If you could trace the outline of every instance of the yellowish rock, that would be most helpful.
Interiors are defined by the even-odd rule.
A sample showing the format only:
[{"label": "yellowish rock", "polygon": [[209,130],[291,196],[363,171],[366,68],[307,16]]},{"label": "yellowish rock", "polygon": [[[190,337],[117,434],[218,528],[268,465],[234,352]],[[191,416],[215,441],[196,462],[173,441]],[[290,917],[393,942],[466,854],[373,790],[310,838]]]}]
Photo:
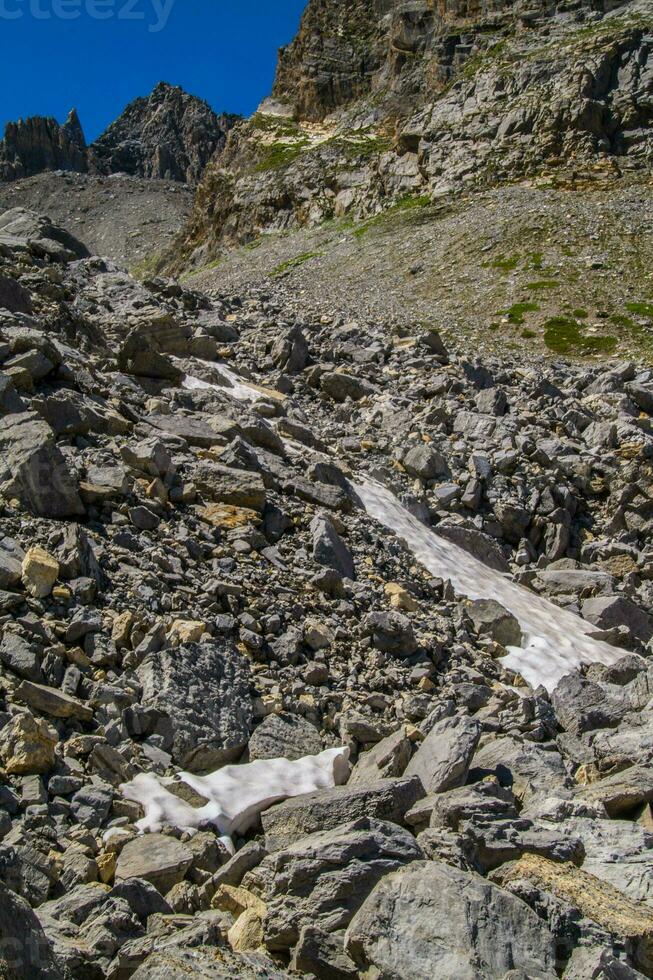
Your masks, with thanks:
[{"label": "yellowish rock", "polygon": [[266,916],[267,908],[265,903],[255,894],[244,888],[224,884],[218,888],[211,902],[212,908],[231,913],[237,917],[247,910],[252,910],[262,919]]},{"label": "yellowish rock", "polygon": [[264,936],[262,919],[254,909],[248,909],[242,913],[234,924],[229,930],[227,936],[229,943],[235,952],[245,952],[255,950],[262,946]]},{"label": "yellowish rock", "polygon": [[22,563],[22,579],[26,589],[34,598],[44,598],[50,594],[59,575],[59,563],[54,557],[42,548],[36,546],[29,549]]},{"label": "yellowish rock", "polygon": [[183,645],[189,643],[195,643],[199,642],[206,631],[206,625],[201,622],[195,621],[175,620],[170,628],[168,634],[168,638],[174,645]]},{"label": "yellowish rock", "polygon": [[388,583],[385,587],[385,592],[390,600],[390,606],[394,609],[410,612],[418,611],[418,604],[414,597],[403,587],[397,583]]},{"label": "yellowish rock", "polygon": [[570,863],[558,863],[534,854],[527,854],[517,861],[504,865],[490,876],[501,886],[509,886],[511,882],[524,880],[532,882],[538,889],[552,894],[562,901],[579,909],[584,918],[591,920],[609,932],[629,940],[634,952],[636,966],[643,967],[648,976],[653,965],[653,909],[646,904],[634,901],[614,886],[586,872]]},{"label": "yellowish rock", "polygon": [[9,775],[25,775],[44,774],[53,769],[55,762],[55,747],[59,739],[57,731],[43,719],[37,718],[30,714],[19,714],[14,717],[3,730],[3,738],[0,744],[0,756]]},{"label": "yellowish rock", "polygon": [[125,647],[129,645],[131,635],[134,623],[134,615],[130,610],[118,615],[114,621],[112,629],[112,640],[116,643],[118,647]]},{"label": "yellowish rock", "polygon": [[199,515],[201,519],[215,527],[225,530],[229,530],[244,526],[251,525],[258,526],[261,522],[260,514],[249,508],[239,507],[226,504],[217,503],[208,505],[200,510]]},{"label": "yellowish rock", "polygon": [[103,852],[96,859],[100,881],[105,884],[110,884],[114,879],[116,867],[116,854],[111,852]]},{"label": "yellowish rock", "polygon": [[72,592],[67,586],[59,585],[53,588],[52,592],[52,596],[56,601],[63,602],[69,602],[72,597]]}]

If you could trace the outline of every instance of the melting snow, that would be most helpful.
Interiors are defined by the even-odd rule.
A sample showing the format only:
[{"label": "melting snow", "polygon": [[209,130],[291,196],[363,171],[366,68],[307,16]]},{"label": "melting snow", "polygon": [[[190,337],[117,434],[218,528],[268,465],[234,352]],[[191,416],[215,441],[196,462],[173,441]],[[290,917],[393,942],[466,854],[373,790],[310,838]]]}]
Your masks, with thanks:
[{"label": "melting snow", "polygon": [[[173,778],[161,778],[153,774],[142,773],[129,783],[121,785],[120,789],[125,798],[142,805],[146,816],[135,825],[142,831],[158,832],[166,823],[186,831],[209,825],[214,826],[232,849],[231,834],[241,834],[255,824],[261,812],[276,802],[292,797],[344,784],[349,776],[349,748],[340,747],[294,761],[284,759],[260,760],[247,764],[227,766],[207,776],[199,776],[184,772]],[[172,793],[166,788],[181,780],[207,801],[204,806],[196,808]]]},{"label": "melting snow", "polygon": [[435,576],[450,581],[458,594],[474,599],[494,599],[515,616],[520,623],[524,637],[523,647],[509,647],[509,655],[501,661],[505,667],[521,675],[534,688],[541,685],[551,692],[563,676],[583,664],[598,662],[609,665],[623,657],[623,651],[588,636],[596,628],[579,617],[528,591],[479,561],[458,546],[439,536],[412,516],[392,493],[377,483],[367,480],[354,487],[368,513],[403,539],[418,561]]}]

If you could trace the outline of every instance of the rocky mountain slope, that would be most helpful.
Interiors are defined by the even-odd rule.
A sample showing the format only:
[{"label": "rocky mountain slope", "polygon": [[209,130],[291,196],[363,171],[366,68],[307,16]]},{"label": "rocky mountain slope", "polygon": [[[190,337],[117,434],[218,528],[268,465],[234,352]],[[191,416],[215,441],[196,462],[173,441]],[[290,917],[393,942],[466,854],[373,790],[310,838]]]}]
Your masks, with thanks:
[{"label": "rocky mountain slope", "polygon": [[624,360],[591,365],[487,354],[419,327],[397,331],[394,318],[346,312],[334,301],[313,310],[282,276],[272,297],[265,283],[211,297],[167,279],[135,280],[42,216],[18,208],[0,217],[0,972],[10,977],[84,978],[245,977],[529,978],[652,977],[651,729],[653,372]]},{"label": "rocky mountain slope", "polygon": [[233,244],[250,242],[263,234],[314,226],[335,218],[358,221],[398,203],[464,193],[526,180],[562,184],[577,180],[617,180],[625,172],[649,173],[651,157],[651,0],[626,0],[620,3],[534,3],[467,4],[331,2],[309,2],[297,40],[281,53],[274,95],[252,119],[233,130],[224,152],[211,164],[200,187],[193,218],[170,257],[171,269],[207,263]]},{"label": "rocky mountain slope", "polygon": [[147,179],[116,174],[106,177],[65,171],[57,173],[45,172],[29,178],[0,184],[0,211],[25,205],[47,215],[56,223],[69,228],[74,235],[86,242],[93,254],[102,255],[140,275],[145,274],[157,257],[169,247],[190,215],[193,206],[194,194],[192,188],[178,181]]}]

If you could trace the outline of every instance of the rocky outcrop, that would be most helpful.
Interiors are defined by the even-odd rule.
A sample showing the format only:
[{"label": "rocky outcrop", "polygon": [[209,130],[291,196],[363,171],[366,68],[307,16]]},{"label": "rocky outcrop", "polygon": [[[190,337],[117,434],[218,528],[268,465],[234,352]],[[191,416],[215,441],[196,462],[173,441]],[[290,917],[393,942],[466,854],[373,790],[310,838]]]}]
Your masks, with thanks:
[{"label": "rocky outcrop", "polygon": [[84,172],[88,170],[86,143],[76,110],[73,109],[62,126],[54,118],[36,117],[7,123],[4,138],[0,143],[0,180],[9,181],[31,176],[45,171],[58,170]]},{"label": "rocky outcrop", "polygon": [[264,232],[316,225],[333,218],[359,219],[414,199],[458,192],[549,173],[617,176],[625,169],[645,170],[653,152],[651,102],[651,44],[644,0],[629,0],[615,5],[589,1],[564,10],[545,3],[425,3],[317,2],[309,3],[297,39],[281,52],[273,96],[252,119],[235,129],[224,151],[207,169],[191,220],[170,257],[171,265],[200,264],[233,244],[251,241]]},{"label": "rocky outcrop", "polygon": [[135,99],[90,148],[90,165],[93,171],[105,174],[120,173],[147,178],[169,179],[190,184],[197,183],[212,156],[224,146],[227,134],[238,118],[224,114],[217,116],[206,102],[186,93],[182,89],[161,82],[148,97]]}]

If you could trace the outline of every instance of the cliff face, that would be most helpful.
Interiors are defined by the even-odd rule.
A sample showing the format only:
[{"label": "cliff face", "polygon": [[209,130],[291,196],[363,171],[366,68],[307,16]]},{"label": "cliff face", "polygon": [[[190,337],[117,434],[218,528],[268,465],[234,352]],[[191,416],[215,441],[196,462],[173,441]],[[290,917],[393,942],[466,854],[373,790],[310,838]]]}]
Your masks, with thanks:
[{"label": "cliff face", "polygon": [[63,126],[51,118],[36,117],[7,125],[4,140],[0,141],[0,180],[9,181],[57,170],[106,175],[122,172],[135,177],[166,179],[196,185],[212,156],[225,145],[227,133],[239,117],[216,115],[207,103],[165,83],[160,83],[149,96],[135,100],[95,143],[87,147],[77,112],[73,109]]},{"label": "cliff face", "polygon": [[216,114],[207,103],[177,88],[161,82],[148,97],[136,99],[91,147],[91,167],[98,172],[106,174],[120,172],[148,178],[170,179],[191,184],[197,183],[211,157],[224,146],[227,133],[238,117]]},{"label": "cliff face", "polygon": [[0,180],[13,180],[51,170],[86,172],[88,168],[86,145],[77,114],[74,109],[62,127],[54,118],[34,117],[7,124],[4,138],[0,143]]},{"label": "cliff face", "polygon": [[650,0],[460,0],[310,0],[296,40],[281,51],[273,96],[252,119],[237,127],[204,174],[191,222],[176,247],[172,266],[203,264],[229,245],[248,242],[264,233],[314,225],[333,218],[362,219],[406,198],[450,194],[522,180],[616,177],[625,170],[647,170],[653,157],[653,42]]}]

